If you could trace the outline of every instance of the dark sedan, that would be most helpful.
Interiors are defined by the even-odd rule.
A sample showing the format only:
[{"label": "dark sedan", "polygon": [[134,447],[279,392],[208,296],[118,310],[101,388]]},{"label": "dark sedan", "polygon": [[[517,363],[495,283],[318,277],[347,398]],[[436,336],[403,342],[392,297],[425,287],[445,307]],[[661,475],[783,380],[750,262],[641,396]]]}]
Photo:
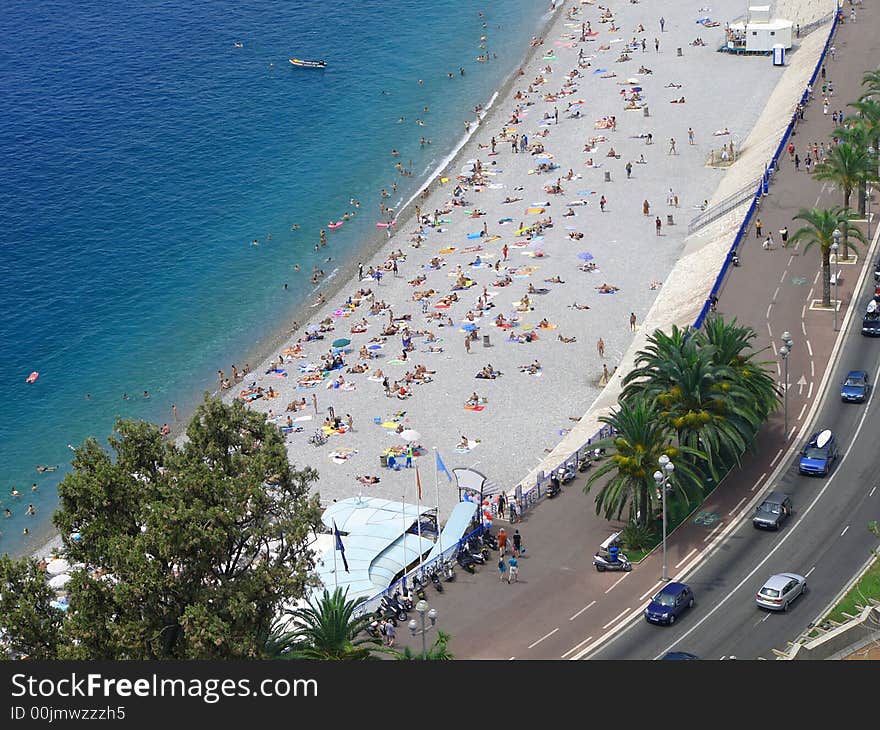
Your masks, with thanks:
[{"label": "dark sedan", "polygon": [[686,610],[694,605],[694,594],[688,585],[678,582],[670,582],[665,586],[654,596],[644,612],[647,621],[652,623],[667,624],[672,625],[678,616]]}]

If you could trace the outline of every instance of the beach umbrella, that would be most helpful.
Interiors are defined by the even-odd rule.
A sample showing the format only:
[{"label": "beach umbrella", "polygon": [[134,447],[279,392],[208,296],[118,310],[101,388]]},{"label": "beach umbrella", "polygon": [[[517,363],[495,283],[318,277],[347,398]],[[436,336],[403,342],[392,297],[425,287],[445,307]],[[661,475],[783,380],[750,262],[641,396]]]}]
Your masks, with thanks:
[{"label": "beach umbrella", "polygon": [[578,258],[584,261],[589,261],[594,259],[592,258],[594,258],[592,254],[588,252],[582,252],[578,254]]},{"label": "beach umbrella", "polygon": [[57,575],[49,580],[48,584],[51,588],[55,590],[59,590],[65,586],[71,579],[70,574],[66,573],[62,573]]},{"label": "beach umbrella", "polygon": [[477,325],[473,323],[466,323],[461,326],[461,330],[468,331],[472,331],[477,329]]},{"label": "beach umbrella", "polygon": [[351,340],[346,338],[339,338],[341,339],[334,340],[332,344],[333,347],[344,347],[351,344]]},{"label": "beach umbrella", "polygon": [[48,574],[54,576],[64,573],[70,568],[68,561],[62,558],[56,558],[49,561],[46,568]]},{"label": "beach umbrella", "polygon": [[421,439],[421,435],[416,431],[412,429],[407,429],[403,431],[398,435],[405,441],[410,442],[417,441]]}]

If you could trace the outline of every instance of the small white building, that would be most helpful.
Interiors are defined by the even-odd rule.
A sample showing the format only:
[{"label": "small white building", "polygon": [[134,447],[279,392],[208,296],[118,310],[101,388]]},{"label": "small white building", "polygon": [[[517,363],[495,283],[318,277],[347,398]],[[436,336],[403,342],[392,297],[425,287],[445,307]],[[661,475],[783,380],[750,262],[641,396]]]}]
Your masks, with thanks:
[{"label": "small white building", "polygon": [[733,51],[738,51],[762,53],[770,53],[775,45],[781,45],[787,50],[792,47],[793,29],[793,21],[777,18],[770,18],[770,5],[749,6],[746,19],[729,24],[726,30],[727,40],[727,48]]}]

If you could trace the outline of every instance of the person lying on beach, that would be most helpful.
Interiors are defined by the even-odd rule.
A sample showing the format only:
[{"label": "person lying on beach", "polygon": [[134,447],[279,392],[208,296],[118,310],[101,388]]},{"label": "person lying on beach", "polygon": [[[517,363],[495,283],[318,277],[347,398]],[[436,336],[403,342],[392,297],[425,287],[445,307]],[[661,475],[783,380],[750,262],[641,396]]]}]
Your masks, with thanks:
[{"label": "person lying on beach", "polygon": [[493,370],[491,365],[487,365],[478,372],[475,377],[479,379],[494,379],[502,373]]},{"label": "person lying on beach", "polygon": [[522,200],[522,198],[520,197],[514,197],[512,198],[508,196],[502,202],[506,204],[507,203],[512,203],[517,202]]},{"label": "person lying on beach", "polygon": [[304,396],[300,401],[294,400],[288,403],[285,410],[294,412],[298,410],[306,408],[306,400]]},{"label": "person lying on beach", "polygon": [[563,284],[565,283],[558,274],[553,277],[544,279],[544,282],[551,283],[558,283]]},{"label": "person lying on beach", "polygon": [[716,136],[721,136],[730,134],[729,128],[725,127],[712,133]]},{"label": "person lying on beach", "polygon": [[548,329],[552,328],[553,326],[546,318],[542,318],[538,325],[539,328]]},{"label": "person lying on beach", "polygon": [[601,293],[613,293],[619,291],[619,288],[615,286],[609,285],[607,283],[603,283],[603,284],[594,288]]},{"label": "person lying on beach", "polygon": [[384,336],[392,336],[398,334],[398,327],[392,324],[390,324],[385,326],[381,333]]},{"label": "person lying on beach", "polygon": [[682,84],[677,84],[673,82],[668,82],[670,83],[666,84],[665,88],[674,88],[679,89],[677,88],[682,88]]},{"label": "person lying on beach", "polygon": [[575,337],[563,337],[561,334],[557,336],[559,340],[564,343],[573,343],[577,341]]},{"label": "person lying on beach", "polygon": [[651,69],[647,68],[644,66],[640,66],[638,73],[643,74],[651,74],[653,73]]},{"label": "person lying on beach", "polygon": [[607,157],[610,157],[619,158],[620,156],[614,149],[612,146],[606,154]]},{"label": "person lying on beach", "polygon": [[564,218],[565,217],[571,217],[575,216],[575,213],[571,207],[567,208],[566,212],[562,214]]},{"label": "person lying on beach", "polygon": [[465,406],[476,406],[481,404],[482,400],[480,396],[474,391],[471,396],[467,400]]},{"label": "person lying on beach", "polygon": [[572,240],[581,240],[584,236],[585,235],[581,232],[569,232],[568,237]]},{"label": "person lying on beach", "polygon": [[357,481],[362,484],[376,484],[380,482],[380,478],[378,476],[366,475],[356,476]]},{"label": "person lying on beach", "polygon": [[538,373],[542,369],[539,361],[536,359],[532,364],[519,366],[520,372],[526,372],[529,374],[534,374]]},{"label": "person lying on beach", "polygon": [[509,285],[513,282],[511,278],[507,273],[503,278],[493,283],[493,286],[498,287],[504,287]]},{"label": "person lying on beach", "polygon": [[658,280],[652,280],[650,283],[650,288],[651,290],[655,290],[661,286],[662,286],[662,282]]},{"label": "person lying on beach", "polygon": [[682,96],[679,99],[675,100],[676,99],[670,100],[670,103],[678,104],[682,104],[685,103],[685,98],[686,97]]}]

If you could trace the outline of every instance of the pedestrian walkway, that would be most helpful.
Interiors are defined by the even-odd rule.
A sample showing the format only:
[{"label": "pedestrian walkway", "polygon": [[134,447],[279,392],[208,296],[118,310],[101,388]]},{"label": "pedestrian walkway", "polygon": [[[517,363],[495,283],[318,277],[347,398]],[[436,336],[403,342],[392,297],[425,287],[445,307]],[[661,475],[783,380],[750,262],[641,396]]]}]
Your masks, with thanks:
[{"label": "pedestrian walkway", "polygon": [[[574,658],[591,648],[599,638],[641,612],[644,602],[659,588],[662,559],[657,549],[630,573],[597,573],[590,564],[594,551],[616,526],[595,515],[594,496],[581,493],[586,477],[580,475],[555,499],[545,501],[519,524],[527,550],[520,563],[519,583],[498,583],[495,556],[473,576],[458,569],[457,580],[442,594],[427,596],[439,613],[437,626],[453,635],[449,647],[457,658],[544,659]],[[732,269],[719,295],[718,312],[753,327],[759,335],[756,347],[768,347],[767,360],[777,359],[780,335],[787,329],[795,342],[789,361],[788,428],[785,432],[782,409],[772,417],[759,438],[756,451],[746,457],[745,462],[668,540],[668,571],[673,577],[687,570],[731,524],[743,507],[753,498],[782,459],[788,445],[799,443],[834,346],[833,312],[810,308],[814,299],[821,298],[820,257],[817,249],[782,248],[780,229],[796,230],[801,223],[791,219],[801,207],[841,205],[842,194],[795,167],[784,153],[772,185],[757,214],[763,224],[762,238],[751,229],[739,251],[741,266]],[[880,51],[880,38],[869,36],[871,10],[864,10],[865,22],[842,26],[835,37],[836,59],[825,64],[840,107],[859,96],[862,71],[873,66]],[[821,99],[810,103],[793,139],[796,149],[827,140],[832,127],[829,117],[822,115]],[[840,264],[838,323],[843,322],[865,259],[863,250],[856,264]],[[772,232],[776,247],[765,251],[760,244]],[[784,374],[780,365],[776,371],[781,381]]]}]

